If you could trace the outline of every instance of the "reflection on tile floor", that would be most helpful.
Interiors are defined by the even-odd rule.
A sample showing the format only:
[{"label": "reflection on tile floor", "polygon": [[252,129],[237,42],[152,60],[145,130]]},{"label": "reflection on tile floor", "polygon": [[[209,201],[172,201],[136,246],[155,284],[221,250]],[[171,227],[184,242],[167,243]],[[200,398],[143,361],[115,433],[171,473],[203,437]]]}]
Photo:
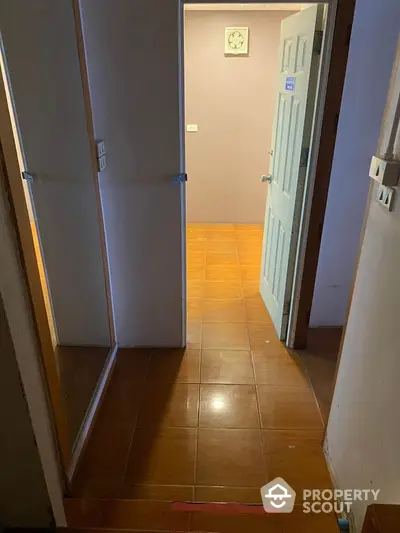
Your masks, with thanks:
[{"label": "reflection on tile floor", "polygon": [[[297,358],[291,356],[277,338],[258,291],[258,285],[263,228],[256,226],[193,225],[188,228],[188,341],[186,350],[120,350],[114,375],[79,471],[74,481],[72,495],[78,499],[70,501],[70,526],[83,526],[88,515],[93,527],[123,527],[150,530],[209,531],[233,533],[237,531],[289,533],[316,532],[333,533],[338,528],[332,515],[307,520],[299,511],[299,520],[268,515],[231,517],[196,513],[172,513],[168,502],[176,500],[260,503],[260,487],[277,476],[284,477],[299,493],[304,487],[325,488],[332,486],[321,446],[323,424],[313,393]],[[101,511],[104,501],[96,507],[96,498],[113,499],[107,513]],[[135,500],[130,507],[116,498]],[[78,498],[86,498],[86,505],[79,504]]]}]

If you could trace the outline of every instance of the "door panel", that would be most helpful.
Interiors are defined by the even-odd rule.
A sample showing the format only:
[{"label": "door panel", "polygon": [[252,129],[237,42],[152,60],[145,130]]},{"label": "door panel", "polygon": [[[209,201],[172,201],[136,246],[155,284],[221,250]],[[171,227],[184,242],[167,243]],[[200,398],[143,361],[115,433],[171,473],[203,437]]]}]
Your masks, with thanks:
[{"label": "door panel", "polygon": [[35,179],[29,186],[34,216],[41,250],[59,345],[110,345],[109,320],[99,223],[82,83],[72,0],[57,2],[50,0],[13,0],[9,2],[0,2],[0,23],[2,42],[15,109],[21,146],[24,158],[24,169],[35,175]]},{"label": "door panel", "polygon": [[268,186],[260,288],[261,294],[280,338],[285,339],[290,303],[290,296],[300,213],[306,174],[307,156],[311,138],[311,132],[319,65],[319,57],[314,51],[314,42],[318,31],[322,29],[323,6],[313,6],[289,17],[282,22],[279,56],[279,85],[272,146],[270,172],[271,179]]}]

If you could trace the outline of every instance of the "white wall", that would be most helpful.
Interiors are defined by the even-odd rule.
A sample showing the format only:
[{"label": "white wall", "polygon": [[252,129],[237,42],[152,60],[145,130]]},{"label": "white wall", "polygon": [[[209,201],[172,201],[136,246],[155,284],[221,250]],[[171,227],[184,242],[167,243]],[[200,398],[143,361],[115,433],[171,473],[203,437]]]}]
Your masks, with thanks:
[{"label": "white wall", "polygon": [[110,339],[105,284],[97,210],[77,44],[72,0],[57,2],[50,0],[14,0],[0,2],[0,26],[28,171],[37,175],[37,180],[31,187],[40,234],[59,343],[67,345],[110,345]]},{"label": "white wall", "polygon": [[397,1],[388,1],[358,0],[352,35],[340,116],[325,219],[310,322],[311,327],[343,325],[347,307],[350,289],[353,279],[369,183],[368,173],[370,160],[376,149],[394,54],[399,25],[394,15]]},{"label": "white wall", "polygon": [[[400,290],[399,276],[400,250],[400,188],[395,189],[397,196],[393,212],[388,212],[375,201],[377,185],[374,185],[371,204],[368,209],[365,232],[344,342],[332,407],[328,425],[326,445],[330,464],[339,488],[369,488],[380,489],[379,502],[400,504],[400,430],[398,408],[400,401],[400,389],[398,381],[400,374],[400,347],[399,324]],[[385,0],[377,4],[372,0],[359,0],[357,5],[356,20],[366,9],[377,22],[384,13],[385,22],[380,39],[394,26],[399,30],[400,6],[397,0]],[[367,504],[363,502],[355,502],[352,507],[357,532],[361,531]],[[397,61],[397,79],[391,102],[398,101],[400,89],[400,46]],[[388,42],[385,54],[393,56],[395,45]],[[377,153],[381,156],[386,150],[384,135]],[[400,130],[397,138],[396,159],[400,161]],[[365,96],[372,104],[375,97],[374,93],[364,92]],[[385,130],[389,129],[390,120],[385,122]],[[382,82],[386,84],[387,80],[382,78]],[[368,56],[368,47],[364,51]]]},{"label": "white wall", "polygon": [[96,138],[105,140],[107,156],[107,169],[102,173],[100,183],[108,248],[117,339],[121,346],[181,346],[183,336],[182,295],[181,187],[172,183],[172,178],[180,172],[179,117],[178,22],[178,0],[150,0],[142,1],[118,0],[117,5],[111,0],[81,0],[83,26]]},{"label": "white wall", "polygon": [[[278,55],[281,21],[291,15],[292,11],[185,11],[185,89],[186,123],[199,125],[199,132],[186,134],[186,157],[188,177],[188,222],[213,223],[255,223],[264,224],[267,186],[260,182],[260,175],[268,173],[270,165],[269,154],[276,103],[278,72]],[[250,34],[249,54],[245,57],[226,57],[224,53],[224,37],[225,27],[248,26]]]}]

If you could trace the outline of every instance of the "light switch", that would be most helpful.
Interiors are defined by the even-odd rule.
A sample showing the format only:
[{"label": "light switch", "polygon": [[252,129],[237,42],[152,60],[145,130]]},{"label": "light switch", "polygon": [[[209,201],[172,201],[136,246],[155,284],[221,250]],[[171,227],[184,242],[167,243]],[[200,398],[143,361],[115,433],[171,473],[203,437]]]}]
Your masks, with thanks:
[{"label": "light switch", "polygon": [[106,167],[106,155],[103,155],[97,159],[98,165],[98,172],[102,172]]},{"label": "light switch", "polygon": [[96,146],[97,158],[99,158],[105,155],[105,142],[102,140],[97,140],[96,142]]},{"label": "light switch", "polygon": [[186,131],[189,132],[198,132],[198,125],[196,124],[188,124],[186,127]]}]

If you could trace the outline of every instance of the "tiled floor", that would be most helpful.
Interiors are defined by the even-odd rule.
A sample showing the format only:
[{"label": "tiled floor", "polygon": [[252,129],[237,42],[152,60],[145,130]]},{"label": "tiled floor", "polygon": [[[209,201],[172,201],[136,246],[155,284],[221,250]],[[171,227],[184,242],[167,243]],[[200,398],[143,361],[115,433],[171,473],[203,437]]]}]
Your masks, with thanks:
[{"label": "tiled floor", "polygon": [[107,358],[110,349],[106,347],[81,347],[57,346],[55,349],[55,354],[58,364],[63,405],[67,423],[67,434],[69,447],[72,452],[73,447],[93,395]]},{"label": "tiled floor", "polygon": [[[305,517],[298,508],[290,517],[242,515],[233,517],[198,513],[172,513],[169,502],[176,500],[251,503],[260,503],[260,487],[277,476],[283,477],[298,493],[297,503],[301,502],[301,488],[329,488],[331,483],[321,446],[323,425],[314,395],[297,359],[292,357],[278,340],[258,291],[262,238],[262,228],[257,226],[195,226],[188,227],[188,345],[186,350],[120,350],[113,378],[85,455],[73,485],[73,496],[78,499],[69,501],[70,525],[78,527],[88,518],[92,527],[157,530],[288,533],[333,533],[338,529],[333,516]],[[105,512],[105,502],[96,505],[95,498],[107,499],[111,507]]]},{"label": "tiled floor", "polygon": [[309,330],[307,349],[298,352],[302,359],[309,377],[321,411],[325,425],[327,424],[333,395],[334,386],[334,382],[342,333],[342,328],[315,328]]}]

